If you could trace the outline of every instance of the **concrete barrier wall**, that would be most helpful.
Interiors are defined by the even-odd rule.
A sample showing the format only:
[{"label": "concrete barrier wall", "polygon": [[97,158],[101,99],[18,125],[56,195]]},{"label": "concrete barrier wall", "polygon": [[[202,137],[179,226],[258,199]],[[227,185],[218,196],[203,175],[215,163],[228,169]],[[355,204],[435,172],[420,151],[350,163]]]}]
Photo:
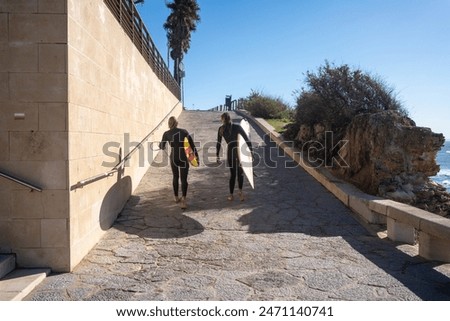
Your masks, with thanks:
[{"label": "concrete barrier wall", "polygon": [[[79,181],[109,170],[119,159],[119,150],[124,155],[134,142],[139,142],[169,114],[178,116],[183,108],[178,100],[153,73],[148,64],[101,0],[31,0],[27,1],[0,1],[0,149],[0,170],[19,177],[42,188],[42,193],[35,192],[0,177],[0,252],[16,252],[19,267],[50,267],[55,271],[71,271],[109,227],[148,168],[152,158],[147,149],[137,152],[121,173],[79,188],[72,188]],[[166,127],[162,125],[149,140],[159,139]],[[26,115],[19,119],[14,118],[18,113]]]}]

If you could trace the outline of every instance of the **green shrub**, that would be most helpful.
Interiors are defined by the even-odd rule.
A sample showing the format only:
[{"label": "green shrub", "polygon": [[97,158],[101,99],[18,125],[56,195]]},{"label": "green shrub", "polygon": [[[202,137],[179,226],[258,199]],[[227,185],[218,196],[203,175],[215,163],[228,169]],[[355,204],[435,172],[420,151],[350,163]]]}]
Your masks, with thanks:
[{"label": "green shrub", "polygon": [[286,103],[283,102],[281,98],[276,98],[265,95],[255,91],[251,91],[250,95],[246,98],[245,103],[245,109],[250,112],[252,116],[267,119],[281,119],[285,118],[290,119],[292,118],[293,112]]},{"label": "green shrub", "polygon": [[[295,114],[295,122],[285,131],[285,138],[294,140],[301,126],[305,125],[310,128],[310,134],[315,124],[322,124],[326,132],[332,132],[332,142],[328,141],[329,146],[334,146],[343,139],[347,127],[355,116],[364,113],[373,113],[390,110],[398,113],[403,116],[407,116],[407,112],[397,99],[393,89],[388,86],[378,77],[373,76],[358,69],[352,70],[348,65],[336,66],[326,63],[320,67],[316,73],[308,71],[306,75],[306,89],[302,88],[297,94]],[[307,142],[297,142],[304,150],[308,149],[310,144],[323,143],[324,135],[318,137],[312,135]],[[332,150],[321,150],[313,149],[322,160],[324,153],[333,156]]]},{"label": "green shrub", "polygon": [[407,115],[406,111],[397,99],[393,89],[388,86],[378,77],[373,76],[358,69],[353,70],[347,65],[338,66],[330,65],[327,61],[325,65],[320,67],[316,73],[308,71],[306,75],[306,79],[307,89],[302,89],[297,97],[297,103],[295,117],[295,121],[300,125],[304,124],[310,126],[321,122],[327,130],[332,131],[339,136],[342,136],[347,126],[356,115],[363,113],[373,113],[388,110],[393,110],[398,112],[403,115]]}]

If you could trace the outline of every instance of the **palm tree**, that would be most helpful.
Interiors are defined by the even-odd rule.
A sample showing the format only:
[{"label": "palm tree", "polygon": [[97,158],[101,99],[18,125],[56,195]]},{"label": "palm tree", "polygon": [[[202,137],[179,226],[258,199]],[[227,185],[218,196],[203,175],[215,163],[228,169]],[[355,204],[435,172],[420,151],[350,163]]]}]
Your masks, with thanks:
[{"label": "palm tree", "polygon": [[143,5],[144,1],[145,0],[133,0],[134,4],[137,4],[142,3]]},{"label": "palm tree", "polygon": [[174,79],[180,84],[181,79],[180,68],[179,68],[184,55],[190,47],[191,32],[195,31],[197,23],[200,19],[199,13],[200,9],[196,1],[197,0],[173,0],[173,2],[166,3],[166,5],[171,11],[171,13],[164,24],[164,28],[167,32],[168,44],[170,48],[170,55],[174,62]]}]

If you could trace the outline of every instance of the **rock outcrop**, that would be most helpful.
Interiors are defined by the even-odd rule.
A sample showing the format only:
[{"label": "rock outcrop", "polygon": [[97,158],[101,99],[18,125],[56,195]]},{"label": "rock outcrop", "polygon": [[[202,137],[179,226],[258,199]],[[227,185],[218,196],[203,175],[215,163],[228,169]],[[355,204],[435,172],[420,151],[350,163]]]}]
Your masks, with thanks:
[{"label": "rock outcrop", "polygon": [[440,166],[436,164],[436,155],[445,142],[444,135],[433,133],[429,128],[419,127],[410,119],[391,111],[372,114],[363,114],[356,116],[347,128],[344,140],[348,141],[340,151],[340,155],[345,162],[333,167],[333,173],[343,179],[352,183],[365,192],[415,206],[443,216],[450,216],[450,195],[445,188],[431,181],[429,177],[437,174]]}]

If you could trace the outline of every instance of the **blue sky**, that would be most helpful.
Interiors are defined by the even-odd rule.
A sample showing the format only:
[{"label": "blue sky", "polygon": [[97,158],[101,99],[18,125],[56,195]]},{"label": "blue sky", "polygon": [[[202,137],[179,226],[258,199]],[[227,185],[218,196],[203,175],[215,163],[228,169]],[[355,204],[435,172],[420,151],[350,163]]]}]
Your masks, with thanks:
[{"label": "blue sky", "polygon": [[[294,108],[295,104],[294,92],[305,86],[305,72],[316,71],[326,60],[337,65],[346,64],[378,76],[393,88],[417,125],[431,128],[434,132],[443,133],[450,141],[450,0],[242,0],[197,0],[200,7],[201,21],[192,36],[191,47],[184,60],[186,75],[184,82],[184,106],[189,109],[208,109],[224,103],[226,95],[232,95],[233,99],[248,96],[252,89],[282,99]],[[144,4],[137,7],[155,43],[163,57],[167,58],[167,46],[166,33],[162,26],[170,12],[166,7],[164,0],[145,0]]]}]

